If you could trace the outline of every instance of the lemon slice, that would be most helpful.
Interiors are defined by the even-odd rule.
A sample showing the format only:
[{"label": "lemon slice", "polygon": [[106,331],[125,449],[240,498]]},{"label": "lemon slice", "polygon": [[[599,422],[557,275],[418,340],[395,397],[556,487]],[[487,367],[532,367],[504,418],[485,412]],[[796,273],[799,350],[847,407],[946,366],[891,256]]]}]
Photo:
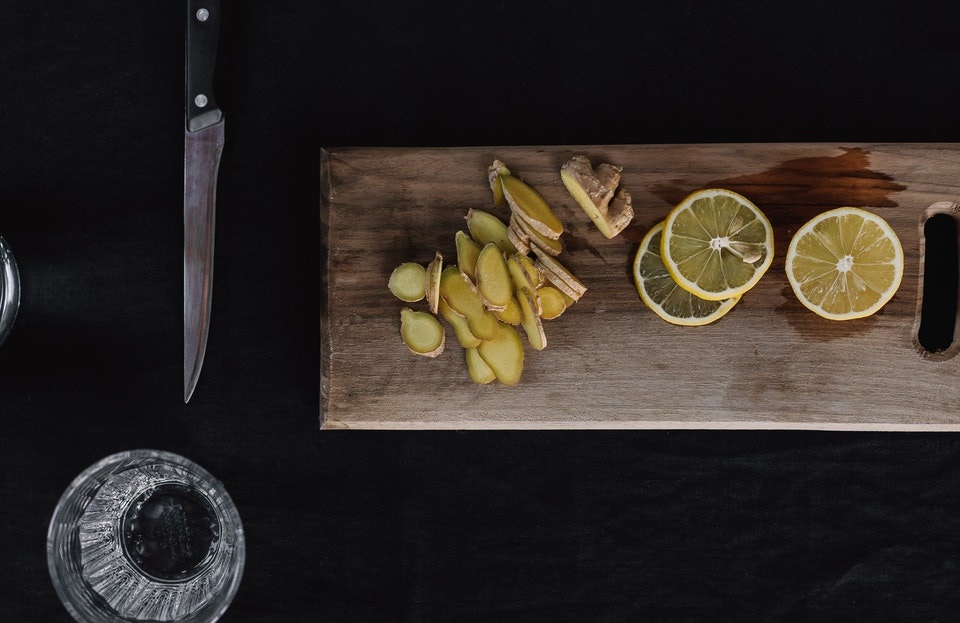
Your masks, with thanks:
[{"label": "lemon slice", "polygon": [[890,225],[878,215],[859,208],[843,207],[822,213],[804,224],[792,238],[786,257],[785,270],[794,292],[802,304],[822,317],[835,320],[847,320],[865,317],[874,313],[890,300],[899,287],[903,273],[903,253],[901,243]]},{"label": "lemon slice", "polygon": [[719,301],[714,301],[702,299],[679,287],[665,267],[660,254],[661,240],[664,223],[662,222],[654,226],[643,239],[636,254],[633,266],[634,279],[639,296],[647,306],[663,319],[672,324],[687,326],[698,326],[711,323],[726,314],[737,302],[736,298]]},{"label": "lemon slice", "polygon": [[755,285],[772,263],[774,251],[773,230],[767,218],[753,203],[736,193],[723,189],[704,189],[692,193],[670,212],[664,224],[661,253],[666,269],[681,287],[701,298],[709,300],[723,300],[740,296]]}]

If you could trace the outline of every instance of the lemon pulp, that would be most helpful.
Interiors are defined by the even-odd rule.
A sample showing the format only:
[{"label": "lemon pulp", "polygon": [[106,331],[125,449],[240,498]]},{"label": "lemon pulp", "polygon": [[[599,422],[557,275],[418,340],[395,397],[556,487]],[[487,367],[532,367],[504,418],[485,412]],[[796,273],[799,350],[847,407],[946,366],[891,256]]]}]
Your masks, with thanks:
[{"label": "lemon pulp", "polygon": [[900,285],[903,273],[903,251],[898,237],[890,225],[878,215],[860,208],[842,207],[822,213],[804,224],[793,236],[787,254],[785,268],[791,287],[802,304],[819,315],[834,320],[846,320],[865,317],[874,314],[893,297]]},{"label": "lemon pulp", "polygon": [[633,266],[634,281],[641,300],[660,317],[670,323],[685,326],[698,326],[708,324],[722,317],[733,307],[738,299],[732,298],[723,301],[705,300],[680,287],[667,270],[660,253],[662,233],[664,226],[662,222],[654,226],[643,239],[636,254]]},{"label": "lemon pulp", "polygon": [[670,212],[664,224],[661,246],[661,255],[667,271],[680,286],[698,297],[709,300],[723,300],[739,296],[754,286],[772,263],[774,251],[772,226],[764,214],[752,203],[743,196],[725,189],[704,189],[692,193]]}]

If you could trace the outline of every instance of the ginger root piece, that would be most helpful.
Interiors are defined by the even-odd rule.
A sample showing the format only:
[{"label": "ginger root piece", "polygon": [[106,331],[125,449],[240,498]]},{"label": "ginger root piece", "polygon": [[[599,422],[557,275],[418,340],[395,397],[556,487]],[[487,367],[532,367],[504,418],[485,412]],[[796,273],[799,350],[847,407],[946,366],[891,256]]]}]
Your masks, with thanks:
[{"label": "ginger root piece", "polygon": [[466,275],[465,276],[456,265],[445,268],[441,275],[440,286],[441,296],[454,311],[466,317],[471,333],[482,340],[491,339],[497,335],[499,322],[495,316],[485,308],[481,297]]},{"label": "ginger root piece", "polygon": [[477,348],[479,354],[483,360],[490,368],[502,384],[510,386],[515,385],[519,382],[523,370],[524,352],[522,340],[514,327],[499,322],[499,330],[496,336],[489,340],[484,340]]},{"label": "ginger root piece", "polygon": [[491,213],[480,210],[469,209],[466,218],[468,230],[473,240],[482,247],[491,242],[495,243],[503,252],[510,253],[516,252],[516,248],[509,239],[507,225]]},{"label": "ginger root piece", "polygon": [[441,298],[439,304],[439,310],[440,314],[452,327],[459,343],[465,348],[474,348],[480,344],[481,340],[472,333],[469,327],[469,323],[466,317],[453,310],[445,300]]},{"label": "ginger root piece", "polygon": [[493,193],[494,205],[499,208],[503,208],[507,205],[503,190],[502,183],[500,179],[500,175],[511,175],[511,173],[504,163],[499,160],[495,159],[488,169],[488,178],[491,189]]},{"label": "ginger root piece", "polygon": [[443,257],[439,252],[435,252],[435,259],[428,264],[425,273],[425,293],[431,313],[436,314],[438,309],[440,294],[440,278],[443,265]]},{"label": "ginger root piece", "polygon": [[567,306],[563,293],[554,286],[549,285],[545,285],[538,288],[536,292],[541,302],[541,318],[548,320],[556,318],[563,314]]},{"label": "ginger root piece", "polygon": [[500,177],[505,197],[511,209],[519,217],[523,219],[536,231],[546,238],[555,240],[559,239],[564,229],[562,224],[543,197],[530,186],[518,178],[508,175],[501,175]]},{"label": "ginger root piece", "polygon": [[513,288],[508,270],[502,252],[496,244],[491,242],[484,246],[478,258],[476,266],[476,286],[483,300],[486,307],[492,311],[504,311],[513,296]]},{"label": "ginger root piece", "polygon": [[465,349],[465,355],[468,372],[472,380],[477,383],[483,385],[488,384],[497,379],[495,374],[483,359],[479,353],[476,347]]},{"label": "ginger root piece", "polygon": [[595,171],[586,155],[577,154],[561,166],[561,179],[568,191],[604,236],[608,238],[613,238],[629,225],[633,217],[632,201],[629,191],[621,188],[618,192],[621,168],[605,163],[599,164]]},{"label": "ginger root piece", "polygon": [[414,262],[406,262],[401,264],[392,272],[388,282],[388,288],[395,297],[405,302],[415,302],[424,298],[426,294],[426,269],[421,265]]},{"label": "ginger root piece", "polygon": [[443,352],[445,344],[445,333],[438,319],[433,315],[427,312],[415,311],[409,308],[402,308],[401,313],[401,337],[408,349],[415,354],[432,358],[438,356]]},{"label": "ginger root piece", "polygon": [[522,320],[521,324],[527,336],[529,344],[536,350],[543,350],[546,346],[547,340],[538,311],[534,308],[538,305],[534,303],[533,295],[529,289],[523,287],[517,294],[522,313]]}]

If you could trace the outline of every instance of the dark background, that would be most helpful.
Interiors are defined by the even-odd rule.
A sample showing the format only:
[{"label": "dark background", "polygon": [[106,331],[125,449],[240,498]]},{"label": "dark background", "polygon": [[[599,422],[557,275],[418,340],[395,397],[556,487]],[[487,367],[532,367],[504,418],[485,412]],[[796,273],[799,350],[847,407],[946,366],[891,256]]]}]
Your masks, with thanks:
[{"label": "dark background", "polygon": [[21,315],[0,354],[0,560],[0,620],[69,621],[49,581],[45,559],[46,526],[60,494],[79,472],[108,453],[145,446],[173,451],[195,460],[223,480],[240,510],[247,531],[248,559],[241,590],[222,621],[954,621],[960,604],[960,439],[954,434],[672,431],[606,432],[319,432],[319,275],[318,164],[320,147],[348,145],[424,146],[772,141],[960,141],[960,49],[956,36],[960,8],[933,9],[920,3],[831,2],[478,2],[226,1],[216,92],[228,123],[219,190],[213,318],[205,367],[192,403],[182,404],[182,171],[184,9],[181,1],[3,2],[0,23],[0,228],[19,260],[23,284]]}]

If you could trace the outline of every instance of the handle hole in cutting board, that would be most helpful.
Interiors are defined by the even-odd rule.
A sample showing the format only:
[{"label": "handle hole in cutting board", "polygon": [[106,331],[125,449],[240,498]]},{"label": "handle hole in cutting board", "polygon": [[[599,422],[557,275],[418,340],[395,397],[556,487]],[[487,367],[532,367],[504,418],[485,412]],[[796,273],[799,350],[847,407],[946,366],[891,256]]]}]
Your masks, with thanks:
[{"label": "handle hole in cutting board", "polygon": [[915,339],[916,346],[925,357],[936,359],[946,359],[955,355],[960,349],[958,294],[960,274],[960,205],[948,202],[939,202],[929,206],[920,221],[920,270],[918,320],[916,324]]}]

